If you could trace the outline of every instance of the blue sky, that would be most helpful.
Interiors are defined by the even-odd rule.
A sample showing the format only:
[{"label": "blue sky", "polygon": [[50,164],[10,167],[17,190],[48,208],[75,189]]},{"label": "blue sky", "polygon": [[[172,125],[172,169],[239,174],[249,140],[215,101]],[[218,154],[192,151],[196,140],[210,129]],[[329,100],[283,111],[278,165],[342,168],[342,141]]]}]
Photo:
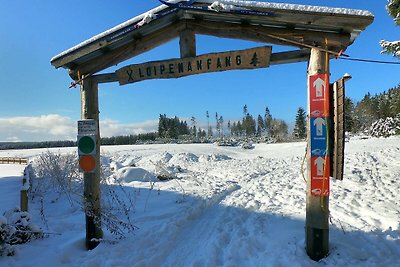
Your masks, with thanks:
[{"label": "blue sky", "polygon": [[[79,90],[68,89],[71,80],[65,69],[56,69],[49,64],[51,58],[61,52],[93,36],[159,5],[158,0],[132,1],[121,0],[107,1],[79,0],[61,1],[40,0],[10,1],[0,0],[0,93],[0,141],[25,141],[74,139],[76,134],[76,121],[80,119],[80,101]],[[224,121],[240,119],[243,107],[246,103],[250,113],[254,115],[263,114],[267,105],[274,117],[283,119],[290,123],[294,121],[297,108],[307,106],[307,83],[306,73],[307,63],[300,63],[274,66],[264,69],[205,74],[170,80],[153,80],[122,86],[115,83],[100,86],[99,94],[102,135],[128,134],[154,130],[160,113],[187,119],[194,115],[201,124],[206,122],[205,114],[208,110],[213,119],[216,112],[224,117]],[[393,56],[380,54],[380,48],[378,44],[381,39],[394,40],[400,39],[400,27],[396,27],[386,12],[385,5],[387,1],[367,0],[282,0],[278,2],[361,9],[370,10],[375,16],[375,22],[361,34],[352,46],[345,52],[352,57],[394,61]],[[347,85],[347,95],[358,102],[367,92],[378,93],[400,84],[400,65],[388,65],[350,62],[342,60],[331,60],[331,81],[338,79],[347,71],[354,77]],[[197,36],[197,53],[219,52],[256,47],[264,44],[202,36]],[[179,57],[178,39],[146,53],[121,64],[117,68],[130,64]],[[274,46],[272,51],[277,51],[282,48]]]}]

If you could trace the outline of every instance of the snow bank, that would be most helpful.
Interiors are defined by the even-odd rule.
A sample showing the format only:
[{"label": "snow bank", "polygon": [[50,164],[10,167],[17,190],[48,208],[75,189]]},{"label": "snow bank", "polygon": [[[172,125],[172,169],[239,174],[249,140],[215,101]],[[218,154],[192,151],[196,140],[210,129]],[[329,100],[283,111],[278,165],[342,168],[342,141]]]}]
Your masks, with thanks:
[{"label": "snow bank", "polygon": [[124,183],[130,183],[134,181],[145,182],[153,182],[157,181],[157,179],[155,175],[144,169],[139,167],[125,167],[120,169],[119,169],[116,175],[116,179],[121,182]]},{"label": "snow bank", "polygon": [[[84,247],[85,227],[84,214],[79,208],[70,207],[67,197],[58,197],[58,201],[44,202],[44,210],[48,223],[48,232],[61,233],[21,246],[15,256],[0,258],[0,266],[25,266],[29,258],[29,266],[193,266],[333,266],[400,266],[400,184],[398,180],[400,173],[400,137],[394,136],[389,138],[351,139],[346,145],[344,181],[332,181],[330,201],[331,222],[330,229],[330,255],[317,264],[309,259],[304,250],[305,200],[306,185],[303,180],[300,166],[304,155],[306,142],[279,144],[259,144],[252,150],[203,144],[199,145],[156,145],[107,148],[113,161],[123,163],[130,158],[135,160],[137,167],[124,166],[112,174],[123,182],[118,188],[118,194],[132,196],[134,207],[129,213],[137,228],[134,234],[114,243],[111,233],[105,230],[105,240],[93,251],[86,251]],[[164,162],[165,168],[172,168],[172,161],[184,163],[185,167],[178,179],[150,182],[142,179],[153,172],[143,165],[154,166],[153,162]],[[20,181],[0,177],[0,210],[5,211],[3,197],[9,188],[6,182],[10,180],[19,187]],[[41,206],[40,202],[32,202],[29,207],[32,217],[39,221]],[[8,151],[21,155],[33,153],[30,151]]]}]

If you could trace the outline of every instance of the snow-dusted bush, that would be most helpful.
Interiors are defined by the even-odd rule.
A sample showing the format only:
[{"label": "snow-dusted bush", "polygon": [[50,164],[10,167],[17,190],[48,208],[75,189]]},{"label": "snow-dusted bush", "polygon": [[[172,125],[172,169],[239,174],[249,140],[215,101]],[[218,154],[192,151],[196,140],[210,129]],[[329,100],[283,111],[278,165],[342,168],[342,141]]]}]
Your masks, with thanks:
[{"label": "snow-dusted bush", "polygon": [[50,190],[59,194],[66,194],[70,196],[71,191],[78,191],[81,190],[82,186],[75,186],[74,190],[72,189],[73,185],[78,185],[82,183],[82,178],[78,171],[77,156],[76,154],[67,154],[53,153],[49,151],[44,153],[43,153],[35,159],[33,165],[35,172],[35,177],[32,181],[31,190],[32,197],[38,196],[42,197]]},{"label": "snow-dusted bush", "polygon": [[[83,175],[79,172],[78,165],[78,158],[76,153],[72,154],[64,154],[48,152],[42,154],[34,160],[35,177],[32,179],[31,194],[32,199],[39,198],[41,206],[40,211],[44,223],[47,227],[46,213],[44,209],[44,202],[55,202],[62,197],[66,197],[72,206],[76,206],[86,213],[92,210],[87,202],[85,207],[83,192]],[[135,228],[131,220],[130,214],[134,208],[133,201],[129,193],[123,187],[120,182],[112,177],[113,172],[110,165],[110,160],[106,157],[102,157],[101,174],[101,205],[100,218],[95,218],[96,221],[109,230],[109,232],[118,238],[124,237],[126,232],[132,232]],[[56,192],[56,197],[53,196]]]},{"label": "snow-dusted bush", "polygon": [[376,137],[386,137],[400,134],[400,116],[398,116],[394,118],[392,117],[388,117],[384,119],[380,119],[372,124],[369,130],[369,134]]},{"label": "snow-dusted bush", "polygon": [[31,221],[31,215],[27,212],[22,212],[17,208],[4,212],[4,216],[0,216],[0,256],[11,256],[15,253],[14,249],[14,245],[27,243],[34,239],[43,238],[44,236],[43,232],[35,225]]}]

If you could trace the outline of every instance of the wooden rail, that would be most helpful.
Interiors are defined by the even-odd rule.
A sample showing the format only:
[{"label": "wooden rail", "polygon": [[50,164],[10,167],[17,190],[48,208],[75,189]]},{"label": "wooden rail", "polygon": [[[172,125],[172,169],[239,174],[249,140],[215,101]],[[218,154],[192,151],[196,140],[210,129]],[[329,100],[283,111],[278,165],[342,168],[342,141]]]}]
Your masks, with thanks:
[{"label": "wooden rail", "polygon": [[10,157],[0,157],[0,164],[19,164],[24,165],[28,164],[28,159],[24,158]]}]

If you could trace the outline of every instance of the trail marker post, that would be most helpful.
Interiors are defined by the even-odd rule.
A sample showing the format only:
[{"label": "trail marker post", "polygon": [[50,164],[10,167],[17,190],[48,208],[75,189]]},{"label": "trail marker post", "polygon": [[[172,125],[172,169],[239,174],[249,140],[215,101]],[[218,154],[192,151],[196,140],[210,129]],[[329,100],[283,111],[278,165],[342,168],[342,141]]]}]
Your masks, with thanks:
[{"label": "trail marker post", "polygon": [[309,110],[308,127],[308,147],[307,160],[308,164],[307,187],[306,220],[306,251],[310,258],[314,260],[319,260],[327,256],[329,252],[329,167],[330,162],[329,157],[329,108],[329,55],[314,47],[311,51],[308,72],[308,88],[309,102],[308,106]]},{"label": "trail marker post", "polygon": [[86,222],[86,245],[87,249],[94,249],[99,244],[100,240],[103,236],[101,225],[100,189],[100,143],[99,120],[98,95],[98,83],[89,77],[84,79],[81,88],[81,115],[82,121],[78,122],[78,147],[78,151],[80,155],[80,168],[83,172],[84,180],[84,202]]}]

